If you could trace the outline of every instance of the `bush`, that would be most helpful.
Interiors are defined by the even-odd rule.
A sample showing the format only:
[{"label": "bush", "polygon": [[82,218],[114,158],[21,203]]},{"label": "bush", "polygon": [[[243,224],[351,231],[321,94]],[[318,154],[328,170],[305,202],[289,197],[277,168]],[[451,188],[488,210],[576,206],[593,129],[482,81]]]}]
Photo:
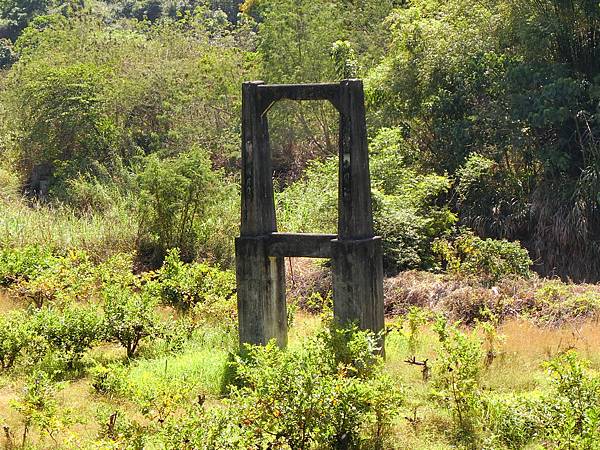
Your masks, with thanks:
[{"label": "bush", "polygon": [[126,382],[125,378],[126,374],[126,369],[120,365],[113,365],[105,366],[99,365],[92,368],[90,372],[92,379],[92,386],[97,393],[110,396],[121,394],[125,389]]},{"label": "bush", "polygon": [[[457,221],[457,217],[449,210],[442,200],[450,189],[449,177],[432,174],[425,174],[408,165],[414,161],[414,156],[403,140],[401,132],[396,129],[384,129],[374,139],[371,145],[371,177],[373,181],[373,210],[375,233],[383,237],[383,247],[384,267],[388,273],[396,273],[401,270],[413,268],[431,269],[435,259],[431,249],[432,240],[448,233]],[[338,162],[336,157],[322,161],[312,162],[301,179],[293,183],[276,196],[277,214],[282,231],[335,233],[337,229]]]},{"label": "bush", "polygon": [[532,395],[486,396],[484,399],[487,421],[488,425],[495,439],[508,448],[517,450],[524,448],[536,438],[540,434],[541,428],[541,422],[538,413],[542,408],[543,400],[538,392]]},{"label": "bush", "polygon": [[22,312],[10,312],[0,317],[0,363],[3,370],[10,369],[14,364],[17,358],[21,353],[30,343],[30,339],[32,331],[26,314]]},{"label": "bush", "polygon": [[560,448],[568,448],[583,449],[596,448],[600,434],[600,377],[596,374],[587,371],[588,363],[578,358],[577,354],[571,351],[552,360],[546,365],[553,388],[553,394],[545,399],[550,406],[551,416],[545,424],[548,439]]},{"label": "bush", "polygon": [[[245,358],[237,361],[235,368],[243,387],[232,390],[232,402],[236,413],[250,436],[259,442],[285,444],[293,448],[308,448],[313,445],[331,448],[356,448],[368,437],[363,434],[374,421],[382,421],[381,426],[386,426],[396,413],[400,398],[395,387],[382,375],[380,359],[373,356],[375,337],[355,330],[332,329],[321,333],[301,351],[285,352],[278,349],[273,343],[264,348],[258,347],[251,348]],[[388,409],[382,412],[380,402],[386,402]]]},{"label": "bush", "polygon": [[48,345],[49,349],[53,350],[58,357],[66,362],[68,369],[73,369],[76,363],[80,361],[84,353],[103,337],[101,318],[95,308],[75,306],[69,306],[59,310],[52,307],[43,308],[35,312],[31,319],[32,331],[38,336],[42,337]]},{"label": "bush", "polygon": [[198,304],[202,304],[207,307],[215,303],[226,302],[235,297],[236,287],[235,275],[230,271],[225,271],[199,263],[186,264],[181,261],[178,249],[172,249],[168,251],[162,267],[157,273],[156,281],[163,302],[180,310],[186,312]]},{"label": "bush", "polygon": [[65,426],[69,421],[69,417],[62,411],[59,412],[56,397],[57,392],[61,386],[54,383],[46,373],[42,372],[36,372],[29,376],[27,382],[19,399],[11,402],[10,406],[19,412],[22,416],[23,427],[22,440],[21,444],[22,448],[27,448],[27,439],[30,431],[36,426],[43,433],[51,437],[53,441],[56,441],[55,434]]},{"label": "bush", "polygon": [[221,198],[219,190],[222,183],[217,179],[217,173],[212,171],[208,152],[195,148],[174,158],[162,160],[155,156],[149,156],[145,169],[139,174],[140,196],[139,210],[140,218],[140,238],[142,242],[142,249],[154,261],[161,261],[169,248],[179,248],[185,260],[190,261],[200,253],[199,232],[200,224],[206,220],[206,215],[210,206]]},{"label": "bush", "polygon": [[511,448],[521,448],[535,440],[553,448],[567,448],[577,450],[596,449],[600,431],[600,377],[588,369],[588,363],[580,359],[574,351],[568,351],[549,361],[545,365],[550,383],[550,391],[537,394],[533,396],[528,394],[503,398],[493,397],[485,400],[489,416],[488,426],[499,441]]},{"label": "bush", "polygon": [[29,280],[34,278],[47,269],[56,261],[51,252],[50,248],[33,245],[29,245],[22,248],[7,248],[0,250],[0,286],[9,286],[20,280]]},{"label": "bush", "polygon": [[530,267],[532,262],[526,249],[522,248],[518,242],[509,242],[505,240],[483,239],[476,236],[470,231],[463,231],[453,241],[446,239],[439,239],[434,244],[434,251],[438,257],[441,267],[448,271],[464,275],[474,275],[482,278],[492,284],[504,277],[511,275],[530,277]]},{"label": "bush", "polygon": [[451,411],[460,439],[469,442],[474,442],[481,423],[481,405],[479,385],[479,376],[483,367],[483,355],[482,342],[474,335],[469,335],[462,332],[455,326],[449,325],[445,319],[440,317],[434,327],[441,344],[441,354],[435,369],[435,386],[438,390],[437,395]]},{"label": "bush", "polygon": [[354,330],[325,330],[304,344],[301,349],[284,351],[272,343],[264,347],[247,347],[244,356],[236,359],[234,367],[240,386],[232,387],[226,409],[205,410],[196,404],[186,422],[168,423],[163,435],[173,448],[179,448],[184,441],[189,445],[210,448],[265,447],[306,448],[363,448],[367,443],[375,448],[385,448],[383,437],[392,419],[398,412],[401,396],[396,386],[382,374],[381,359],[373,356],[375,336]]},{"label": "bush", "polygon": [[134,358],[142,339],[152,336],[157,332],[159,320],[154,310],[157,302],[147,291],[135,292],[128,286],[111,285],[105,287],[103,292],[104,304],[104,326],[107,339],[121,344],[126,350],[127,358]]},{"label": "bush", "polygon": [[95,279],[94,268],[87,254],[81,251],[71,251],[64,256],[54,257],[51,264],[46,268],[38,272],[35,276],[20,280],[15,288],[19,295],[30,300],[38,309],[50,302],[65,304],[73,301],[88,300],[95,291]]}]

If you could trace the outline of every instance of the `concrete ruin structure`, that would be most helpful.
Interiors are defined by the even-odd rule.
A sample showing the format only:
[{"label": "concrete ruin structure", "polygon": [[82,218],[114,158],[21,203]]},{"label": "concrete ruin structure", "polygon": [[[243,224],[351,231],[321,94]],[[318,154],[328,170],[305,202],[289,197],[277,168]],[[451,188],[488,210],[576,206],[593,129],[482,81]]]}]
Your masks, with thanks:
[{"label": "concrete ruin structure", "polygon": [[[236,238],[236,260],[240,343],[265,344],[274,338],[282,348],[287,345],[287,323],[285,271],[284,257],[330,258],[332,262],[334,318],[341,325],[357,323],[360,328],[378,332],[384,328],[382,250],[380,237],[374,236],[363,84],[360,80],[345,80],[338,83],[286,85],[269,85],[259,81],[243,83],[242,128],[242,208],[240,237]],[[283,233],[277,232],[267,114],[274,103],[282,99],[299,100],[323,100],[331,102],[340,113],[339,152],[338,235]]]}]

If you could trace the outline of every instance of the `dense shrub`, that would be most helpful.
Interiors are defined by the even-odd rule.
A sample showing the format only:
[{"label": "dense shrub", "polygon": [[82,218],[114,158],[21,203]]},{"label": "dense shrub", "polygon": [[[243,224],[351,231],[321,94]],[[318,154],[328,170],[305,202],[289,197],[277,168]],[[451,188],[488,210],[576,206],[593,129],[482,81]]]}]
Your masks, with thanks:
[{"label": "dense shrub", "polygon": [[173,249],[168,252],[162,267],[157,273],[156,280],[159,293],[165,303],[183,311],[188,311],[197,303],[210,304],[218,302],[225,302],[234,297],[236,288],[235,275],[229,271],[223,271],[214,267],[199,263],[186,264],[181,261],[178,249]]},{"label": "dense shrub", "polygon": [[0,285],[4,286],[8,286],[20,280],[26,281],[35,278],[50,267],[56,261],[50,249],[46,247],[34,246],[26,246],[22,248],[4,248],[0,250]]},{"label": "dense shrub", "polygon": [[69,306],[62,309],[51,308],[44,308],[34,313],[31,319],[32,332],[43,338],[50,350],[54,352],[57,357],[65,361],[68,369],[72,369],[77,362],[81,359],[85,351],[89,350],[93,345],[101,340],[103,336],[102,322],[97,310],[92,307]]},{"label": "dense shrub", "polygon": [[22,312],[12,312],[4,314],[0,318],[0,363],[3,370],[10,369],[22,352],[30,344],[32,328],[28,322],[28,318],[26,314]]},{"label": "dense shrub", "polygon": [[[306,343],[301,350],[282,351],[272,343],[264,347],[249,347],[244,357],[236,360],[235,369],[241,387],[232,387],[227,411],[196,412],[199,425],[183,424],[169,428],[167,434],[170,441],[180,443],[183,438],[194,444],[218,448],[242,445],[269,446],[285,446],[291,448],[360,448],[368,442],[376,448],[384,448],[384,431],[397,412],[401,397],[397,387],[381,373],[381,360],[373,357],[371,342],[374,338],[356,331],[324,332]],[[337,353],[342,356],[343,361],[335,357]],[[353,366],[353,362],[359,362],[358,366]]]},{"label": "dense shrub", "polygon": [[91,368],[90,373],[92,380],[91,384],[95,391],[100,394],[110,396],[122,394],[126,387],[126,369],[123,365],[116,364],[106,366],[98,365]]},{"label": "dense shrub", "polygon": [[527,394],[505,398],[493,397],[486,402],[490,420],[488,426],[499,441],[510,448],[520,448],[532,442],[538,442],[553,448],[569,448],[579,450],[597,448],[600,420],[600,380],[597,374],[589,370],[587,362],[579,358],[575,352],[569,351],[554,358],[545,365],[551,386],[550,391],[531,395]]},{"label": "dense shrub", "polygon": [[148,291],[136,292],[130,287],[125,285],[111,285],[105,287],[102,293],[104,301],[103,307],[104,315],[104,327],[107,339],[121,344],[126,350],[128,359],[134,357],[143,339],[153,335],[158,331],[159,319],[155,311],[156,300]]},{"label": "dense shrub", "polygon": [[147,246],[154,247],[154,254],[149,254],[152,261],[162,260],[167,249],[176,247],[181,249],[186,260],[192,260],[200,251],[198,239],[198,226],[205,218],[209,205],[220,198],[217,174],[211,170],[211,164],[207,153],[198,148],[174,158],[162,160],[155,156],[149,157],[145,169],[139,176],[139,183],[141,191],[140,204],[140,239],[148,243],[142,242],[142,249]]},{"label": "dense shrub", "polygon": [[437,240],[434,246],[434,250],[438,256],[442,267],[451,272],[467,275],[474,275],[482,277],[490,283],[494,283],[503,277],[513,275],[528,277],[530,273],[531,260],[526,249],[522,248],[518,242],[509,242],[505,240],[481,239],[469,231],[463,231],[452,241],[445,239]]},{"label": "dense shrub", "polygon": [[597,97],[600,66],[596,63],[600,49],[597,41],[589,38],[598,26],[600,11],[595,3],[583,0],[566,3],[556,0],[511,2],[504,1],[473,4],[465,1],[417,0],[398,7],[388,18],[391,24],[391,43],[385,56],[368,74],[367,89],[372,122],[382,126],[401,126],[410,148],[418,149],[417,165],[440,174],[446,172],[456,180],[456,195],[449,199],[464,223],[483,237],[522,241],[539,262],[536,268],[543,275],[557,274],[593,281],[599,272],[597,258],[600,223],[597,219],[598,171],[598,144]]},{"label": "dense shrub", "polygon": [[72,251],[63,256],[54,256],[50,265],[34,276],[19,281],[13,288],[19,295],[30,301],[39,308],[51,302],[63,304],[73,301],[89,300],[92,296],[96,289],[96,276],[94,272],[94,267],[87,254],[82,251],[77,252]]},{"label": "dense shrub", "polygon": [[278,224],[282,231],[295,232],[312,232],[335,233],[337,229],[337,171],[337,159],[329,159],[323,162],[314,161],[309,164],[302,178],[289,186],[276,196]]},{"label": "dense shrub", "polygon": [[[424,173],[410,165],[414,160],[414,153],[407,145],[398,129],[383,129],[371,142],[371,176],[373,180],[373,209],[375,233],[383,237],[384,262],[386,270],[390,273],[412,268],[431,268],[434,262],[431,246],[433,239],[446,235],[458,220],[442,200],[451,187],[448,177]],[[278,218],[282,231],[305,232],[324,232],[335,233],[337,229],[337,193],[338,161],[334,158],[311,163],[302,178],[286,188],[277,196]]]}]

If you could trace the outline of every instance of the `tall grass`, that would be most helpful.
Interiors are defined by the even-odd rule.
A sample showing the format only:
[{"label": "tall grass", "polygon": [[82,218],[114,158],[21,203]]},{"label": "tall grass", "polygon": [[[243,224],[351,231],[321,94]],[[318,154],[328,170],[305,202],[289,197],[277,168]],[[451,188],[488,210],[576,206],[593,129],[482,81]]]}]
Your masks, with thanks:
[{"label": "tall grass", "polygon": [[16,195],[0,199],[0,247],[19,247],[31,244],[47,245],[57,249],[75,249],[86,250],[94,259],[101,260],[118,252],[132,252],[136,249],[137,221],[134,215],[123,205],[115,207],[101,213],[94,212],[79,214],[64,206],[56,205],[45,205],[37,203],[30,205]]}]

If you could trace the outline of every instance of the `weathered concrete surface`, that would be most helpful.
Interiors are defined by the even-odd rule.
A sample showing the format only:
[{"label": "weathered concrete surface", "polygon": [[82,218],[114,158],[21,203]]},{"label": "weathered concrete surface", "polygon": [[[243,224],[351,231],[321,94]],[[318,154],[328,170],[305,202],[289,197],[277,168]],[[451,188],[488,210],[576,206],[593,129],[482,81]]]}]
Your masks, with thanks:
[{"label": "weathered concrete surface", "polygon": [[[287,256],[332,257],[333,263],[334,317],[341,324],[357,323],[361,328],[379,332],[384,326],[381,238],[374,237],[363,85],[360,80],[345,80],[339,83],[299,85],[267,85],[262,82],[244,83],[242,91],[242,192],[241,235],[236,241],[236,247],[240,343],[263,344],[274,338],[283,347],[287,341],[287,318],[285,298],[285,274],[283,258]],[[338,214],[338,235],[278,233],[275,214],[267,114],[272,105],[280,99],[305,100],[329,100],[340,113]]]}]

